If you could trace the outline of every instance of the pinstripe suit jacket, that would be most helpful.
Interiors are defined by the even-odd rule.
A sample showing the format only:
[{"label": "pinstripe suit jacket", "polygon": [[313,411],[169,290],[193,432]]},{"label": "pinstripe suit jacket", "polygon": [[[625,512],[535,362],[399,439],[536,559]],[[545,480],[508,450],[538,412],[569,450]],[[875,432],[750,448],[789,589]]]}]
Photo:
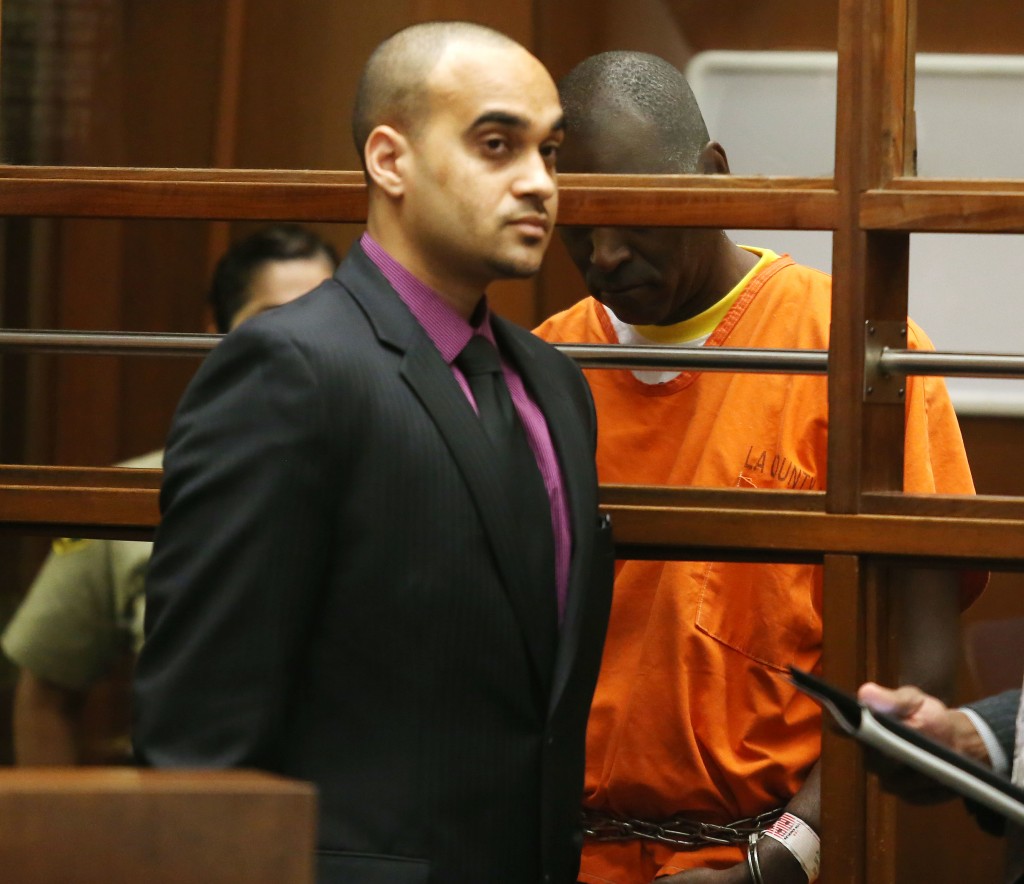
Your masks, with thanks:
[{"label": "pinstripe suit jacket", "polygon": [[981,716],[993,731],[1008,758],[1012,761],[1015,743],[1016,721],[1021,698],[1021,690],[1008,691],[965,705]]},{"label": "pinstripe suit jacket", "polygon": [[248,321],[225,339],[202,365],[179,407],[169,439],[161,501],[163,515],[147,582],[147,638],[137,670],[135,741],[140,761],[156,766],[257,767],[313,781],[320,788],[320,881],[381,884],[575,882],[585,725],[603,641],[611,590],[612,552],[608,526],[598,519],[594,465],[595,419],[588,388],[574,364],[527,332],[497,319],[495,334],[545,414],[566,481],[574,540],[567,608],[557,647],[546,650],[536,638],[548,631],[526,603],[517,555],[520,526],[507,513],[488,461],[485,436],[457,383],[425,333],[357,244],[333,278],[304,298]]},{"label": "pinstripe suit jacket", "polygon": [[[1016,736],[1016,725],[1021,698],[1021,690],[1010,690],[966,705],[980,715],[992,730],[1010,761],[1012,770]],[[985,808],[979,807],[968,801],[967,805],[984,829],[993,834],[1007,834],[1008,844],[1006,873],[1004,880],[1018,884],[1024,880],[1024,831],[1018,826],[1007,823],[1005,819]]]}]

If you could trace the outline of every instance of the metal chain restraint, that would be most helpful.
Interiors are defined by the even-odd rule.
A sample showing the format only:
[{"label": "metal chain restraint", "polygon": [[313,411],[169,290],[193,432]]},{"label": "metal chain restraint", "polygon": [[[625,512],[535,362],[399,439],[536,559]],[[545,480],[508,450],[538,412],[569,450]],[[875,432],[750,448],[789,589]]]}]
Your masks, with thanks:
[{"label": "metal chain restraint", "polygon": [[741,819],[725,825],[696,821],[679,816],[656,822],[632,818],[620,817],[588,809],[583,812],[584,835],[596,841],[614,841],[638,839],[653,841],[673,847],[681,851],[697,850],[710,845],[742,845],[748,842],[751,834],[763,832],[783,813],[784,808],[777,808],[752,817]]}]

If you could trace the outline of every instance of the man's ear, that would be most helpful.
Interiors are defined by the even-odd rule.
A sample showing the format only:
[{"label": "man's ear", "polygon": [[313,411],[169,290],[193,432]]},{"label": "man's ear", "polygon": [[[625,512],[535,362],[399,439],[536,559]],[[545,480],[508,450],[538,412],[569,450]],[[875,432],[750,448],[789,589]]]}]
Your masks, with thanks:
[{"label": "man's ear", "polygon": [[730,174],[728,160],[724,148],[717,142],[711,141],[705,147],[701,153],[698,166],[700,173],[705,174]]},{"label": "man's ear", "polygon": [[408,141],[403,135],[391,126],[381,125],[373,129],[367,139],[365,147],[365,160],[367,172],[376,186],[392,197],[401,196],[404,191],[404,160],[409,148]]}]

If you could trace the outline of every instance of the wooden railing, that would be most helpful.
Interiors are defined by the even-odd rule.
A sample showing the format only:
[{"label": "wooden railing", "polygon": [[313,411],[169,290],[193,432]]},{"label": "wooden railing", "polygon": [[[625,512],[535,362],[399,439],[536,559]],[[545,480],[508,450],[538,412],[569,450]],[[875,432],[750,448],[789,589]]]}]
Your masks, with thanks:
[{"label": "wooden railing", "polygon": [[0,771],[0,868],[10,884],[105,884],[109,882],[147,882],[151,884],[309,884],[314,880],[314,850],[316,834],[316,791],[311,785],[251,771],[158,771],[123,768],[30,768]]}]

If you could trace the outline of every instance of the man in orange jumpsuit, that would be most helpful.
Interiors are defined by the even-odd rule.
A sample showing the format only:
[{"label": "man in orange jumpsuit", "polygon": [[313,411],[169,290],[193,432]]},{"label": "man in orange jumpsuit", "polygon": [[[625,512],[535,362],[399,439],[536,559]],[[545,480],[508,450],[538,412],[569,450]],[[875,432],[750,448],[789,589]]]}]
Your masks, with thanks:
[{"label": "man in orange jumpsuit", "polygon": [[[585,844],[580,880],[594,884],[717,882],[803,882],[816,876],[813,848],[819,823],[820,708],[787,682],[787,665],[815,670],[821,656],[821,569],[812,565],[626,561],[618,565],[611,621],[588,729],[585,810],[591,832]],[[592,295],[543,323],[536,332],[552,342],[827,349],[832,278],[767,250],[737,246],[720,229],[565,228],[563,237]],[[812,490],[826,488],[827,380],[819,376],[606,370],[587,372],[599,414],[598,471],[602,483]],[[654,55],[617,52],[595,56],[574,69],[560,85],[568,136],[559,161],[560,171],[610,173],[728,173],[725,151],[710,138],[683,74]],[[957,612],[980,592],[979,576],[909,570],[900,575],[901,622],[905,624],[901,668],[908,679],[944,692],[951,683]],[[905,484],[906,491],[971,494],[973,486],[954,412],[941,378],[912,378],[907,385]],[[790,850],[771,822],[780,809],[794,815],[802,844]],[[773,837],[756,839],[757,875],[747,859],[750,832],[769,828]],[[932,347],[924,332],[911,322],[908,335],[910,348]],[[698,822],[728,827],[696,834]]]}]

